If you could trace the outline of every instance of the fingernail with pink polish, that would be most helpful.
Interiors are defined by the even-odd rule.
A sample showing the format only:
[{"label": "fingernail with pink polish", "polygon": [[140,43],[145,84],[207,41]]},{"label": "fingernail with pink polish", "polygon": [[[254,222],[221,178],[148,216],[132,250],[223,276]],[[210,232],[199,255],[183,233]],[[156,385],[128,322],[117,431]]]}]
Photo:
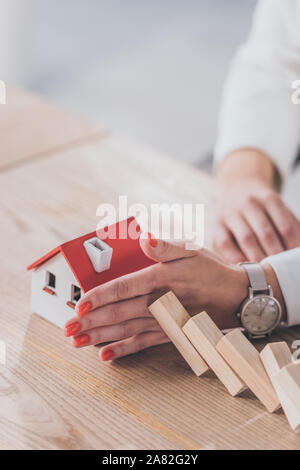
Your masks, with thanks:
[{"label": "fingernail with pink polish", "polygon": [[70,337],[75,335],[80,332],[81,328],[81,326],[79,322],[73,322],[65,327],[65,335],[66,337]]},{"label": "fingernail with pink polish", "polygon": [[102,351],[101,356],[102,361],[108,361],[112,359],[114,355],[114,354],[113,350],[109,349]]},{"label": "fingernail with pink polish", "polygon": [[149,242],[151,247],[156,248],[157,246],[157,241],[155,237],[154,237],[149,231],[147,235],[148,235]]},{"label": "fingernail with pink polish", "polygon": [[74,338],[74,345],[76,348],[89,344],[90,340],[90,339],[89,335],[84,334],[86,335],[82,335],[75,337]]},{"label": "fingernail with pink polish", "polygon": [[89,313],[92,308],[92,304],[90,302],[86,302],[82,304],[78,307],[78,315],[80,318],[84,316],[88,313]]}]

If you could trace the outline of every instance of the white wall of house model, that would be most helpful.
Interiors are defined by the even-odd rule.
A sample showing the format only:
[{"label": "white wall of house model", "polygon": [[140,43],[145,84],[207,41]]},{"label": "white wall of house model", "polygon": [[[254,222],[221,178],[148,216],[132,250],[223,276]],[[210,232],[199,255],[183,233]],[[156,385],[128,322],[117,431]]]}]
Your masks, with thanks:
[{"label": "white wall of house model", "polygon": [[[31,305],[32,311],[37,313],[42,317],[60,327],[63,327],[66,322],[76,314],[74,309],[66,304],[71,301],[74,290],[74,286],[79,288],[79,285],[66,260],[60,252],[53,258],[49,260],[36,269],[32,271],[32,282]],[[55,288],[48,287],[55,292],[53,296],[43,290],[48,284],[49,272],[55,276]]]},{"label": "white wall of house model", "polygon": [[[32,311],[38,314],[42,317],[58,326],[63,327],[66,322],[71,318],[76,315],[74,307],[83,293],[68,263],[62,253],[60,252],[52,258],[45,261],[39,266],[32,271],[32,286],[31,305]],[[95,236],[83,242],[86,254],[89,258],[91,263],[91,273],[94,269],[98,274],[109,269],[110,269],[113,251],[111,247]]]}]

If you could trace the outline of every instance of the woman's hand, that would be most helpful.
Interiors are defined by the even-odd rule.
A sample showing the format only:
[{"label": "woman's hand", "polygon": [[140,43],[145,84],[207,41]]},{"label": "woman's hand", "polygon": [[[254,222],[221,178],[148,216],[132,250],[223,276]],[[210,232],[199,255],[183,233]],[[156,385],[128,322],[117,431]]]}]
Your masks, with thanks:
[{"label": "woman's hand", "polygon": [[242,300],[247,296],[248,279],[243,268],[225,263],[217,256],[205,249],[195,250],[188,250],[182,245],[156,240],[152,236],[140,239],[141,247],[147,256],[156,261],[157,264],[137,272],[112,281],[91,290],[78,302],[77,311],[77,316],[67,323],[65,329],[66,336],[73,336],[74,346],[79,347],[107,343],[100,351],[100,356],[103,361],[118,358],[158,344],[164,343],[169,341],[167,337],[149,311],[147,307],[165,292],[172,290],[191,314],[196,314],[203,310],[207,311],[221,328],[228,328],[240,325],[236,316]]},{"label": "woman's hand", "polygon": [[274,168],[267,157],[256,151],[242,150],[227,157],[217,176],[216,192],[216,206],[214,236],[214,244],[216,249],[227,262],[237,263],[241,261],[260,261],[267,256],[300,246],[300,222],[297,218],[284,203],[278,193],[273,188],[273,178]]},{"label": "woman's hand", "polygon": [[214,243],[217,250],[228,262],[237,263],[241,261],[260,261],[267,256],[286,250],[294,248],[300,245],[300,222],[284,203],[278,193],[256,181],[243,182],[235,182],[229,187],[219,189],[216,211],[216,218],[214,232]]}]

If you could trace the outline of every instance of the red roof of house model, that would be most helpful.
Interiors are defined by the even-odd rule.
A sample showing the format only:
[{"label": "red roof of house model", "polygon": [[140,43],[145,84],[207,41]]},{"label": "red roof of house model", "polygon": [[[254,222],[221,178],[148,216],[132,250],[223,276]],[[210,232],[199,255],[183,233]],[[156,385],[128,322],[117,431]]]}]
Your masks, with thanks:
[{"label": "red roof of house model", "polygon": [[[62,253],[70,267],[82,290],[86,292],[99,285],[122,276],[139,270],[156,263],[147,257],[140,248],[139,237],[132,239],[132,232],[137,234],[141,231],[134,217],[97,231],[95,231],[63,244],[48,253],[27,268],[29,270],[37,268],[58,254]],[[113,250],[110,270],[99,273],[95,271],[91,262],[83,245],[85,241],[93,237],[98,237],[107,243]]]}]

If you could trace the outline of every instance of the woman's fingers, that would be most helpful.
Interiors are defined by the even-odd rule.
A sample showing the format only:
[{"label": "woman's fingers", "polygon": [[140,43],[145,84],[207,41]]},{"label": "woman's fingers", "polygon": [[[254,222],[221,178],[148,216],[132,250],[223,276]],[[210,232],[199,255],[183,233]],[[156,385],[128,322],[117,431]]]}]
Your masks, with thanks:
[{"label": "woman's fingers", "polygon": [[280,196],[275,193],[270,193],[270,194],[266,202],[266,209],[272,221],[281,237],[283,244],[285,249],[291,249],[300,246],[300,221],[296,217],[287,207],[281,199]]},{"label": "woman's fingers", "polygon": [[89,291],[85,296],[81,298],[77,305],[77,313],[79,317],[83,317],[91,311],[108,304],[117,302],[135,297],[149,294],[159,287],[157,284],[157,264],[136,272],[119,278],[99,286]]},{"label": "woman's fingers", "polygon": [[146,331],[162,331],[155,319],[150,317],[148,318],[139,318],[123,322],[118,324],[95,328],[85,331],[78,335],[73,337],[73,343],[75,347],[79,348],[87,346],[116,341],[134,336]]},{"label": "woman's fingers", "polygon": [[169,338],[161,331],[151,331],[149,332],[145,332],[118,342],[112,343],[103,347],[99,352],[99,355],[102,360],[105,361],[117,359],[128,355],[136,353],[144,349],[157,345],[169,342]]},{"label": "woman's fingers", "polygon": [[216,250],[221,253],[224,259],[229,262],[236,264],[243,261],[246,261],[245,255],[242,252],[237,245],[230,231],[222,224],[218,224],[215,229],[215,235],[214,233],[215,238],[214,242]]},{"label": "woman's fingers", "polygon": [[[166,286],[162,286],[158,275],[159,271],[159,265],[154,265],[134,273],[122,277],[97,287],[88,292],[85,296],[81,298],[77,305],[77,312],[79,317],[83,317],[91,311],[108,304],[113,303],[132,298],[149,294],[156,290]],[[195,256],[197,250],[187,250],[183,243],[178,244],[155,239],[151,236],[146,238],[141,238],[141,247],[147,256],[159,262],[166,262],[178,259]]]},{"label": "woman's fingers", "polygon": [[238,244],[248,261],[258,262],[262,260],[265,256],[265,255],[253,231],[241,214],[236,214],[227,220],[227,226],[231,231]]},{"label": "woman's fingers", "polygon": [[280,252],[284,250],[284,247],[282,243],[279,235],[275,228],[262,207],[258,203],[254,202],[249,202],[243,213],[244,216],[250,227],[251,227],[257,238],[266,255],[272,255]]},{"label": "woman's fingers", "polygon": [[147,295],[107,305],[103,307],[98,308],[82,317],[83,318],[74,317],[65,324],[65,335],[69,337],[84,331],[99,327],[121,323],[131,319],[143,317],[152,317],[150,312],[147,307],[156,300],[160,294]]},{"label": "woman's fingers", "polygon": [[152,259],[158,262],[167,262],[188,257],[192,257],[196,255],[197,251],[196,249],[187,249],[186,246],[187,246],[186,242],[165,241],[163,240],[155,239],[153,235],[149,234],[142,234],[140,238],[140,245],[147,257]]}]

